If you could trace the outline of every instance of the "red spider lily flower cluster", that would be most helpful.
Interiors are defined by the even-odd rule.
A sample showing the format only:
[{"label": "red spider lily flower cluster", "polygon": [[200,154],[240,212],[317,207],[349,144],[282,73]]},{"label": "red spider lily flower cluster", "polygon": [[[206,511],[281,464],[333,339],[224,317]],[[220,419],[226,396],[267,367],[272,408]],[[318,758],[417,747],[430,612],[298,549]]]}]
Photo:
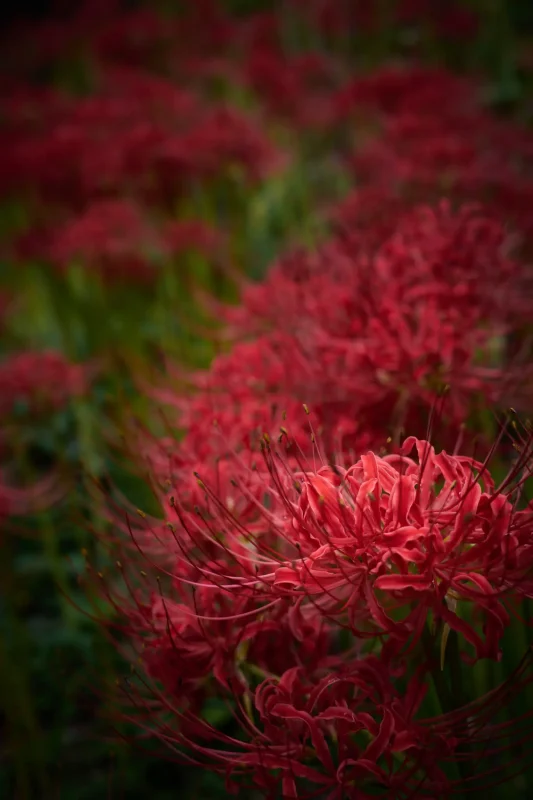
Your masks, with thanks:
[{"label": "red spider lily flower cluster", "polygon": [[482,88],[441,70],[431,71],[420,67],[400,68],[382,68],[368,77],[356,78],[338,94],[338,106],[341,117],[358,119],[364,111],[372,114],[375,128],[373,137],[359,143],[350,160],[358,178],[381,190],[384,203],[397,196],[409,204],[418,199],[440,198],[444,194],[459,201],[474,198],[492,208],[504,219],[508,220],[526,237],[532,235],[528,211],[531,193],[531,158],[533,141],[530,132],[512,122],[498,119],[484,108]]},{"label": "red spider lily flower cluster", "polygon": [[[104,200],[94,202],[85,213],[67,223],[52,233],[47,247],[40,241],[35,249],[35,255],[42,258],[44,254],[50,262],[66,269],[73,263],[81,263],[87,268],[96,271],[107,278],[143,279],[153,282],[158,264],[166,263],[189,251],[196,251],[209,258],[219,254],[222,248],[222,236],[214,229],[200,220],[185,220],[160,224],[152,224],[140,205],[126,200]],[[30,238],[22,245],[26,255],[32,243]]]},{"label": "red spider lily flower cluster", "polygon": [[171,81],[134,68],[105,64],[98,69],[96,90],[86,97],[73,97],[60,92],[13,89],[8,94],[5,119],[1,134],[3,156],[0,160],[1,179],[7,196],[26,205],[28,219],[22,234],[15,233],[13,242],[5,245],[11,260],[43,259],[61,268],[76,260],[110,278],[123,277],[151,281],[157,273],[153,261],[168,261],[190,248],[210,257],[219,249],[219,236],[204,219],[186,214],[186,219],[161,223],[158,217],[175,213],[176,206],[201,191],[233,182],[235,195],[283,167],[287,158],[262,131],[260,119],[221,102],[209,103],[188,88],[184,90]]},{"label": "red spider lily flower cluster", "polygon": [[[21,437],[21,425],[46,422],[50,426],[52,414],[65,409],[72,398],[85,396],[96,373],[93,365],[70,363],[60,352],[49,351],[20,351],[4,357],[0,364],[0,415],[2,419],[2,428],[0,434],[0,516],[22,516],[35,513],[51,507],[64,497],[68,490],[69,482],[58,468],[53,468],[40,475],[21,475],[18,456],[27,432]],[[24,463],[25,470],[32,469],[31,464]]]},{"label": "red spider lily flower cluster", "polygon": [[238,110],[226,108],[202,108],[190,94],[163,80],[114,70],[98,95],[70,101],[63,116],[38,134],[22,136],[18,130],[6,144],[7,159],[3,159],[2,174],[6,187],[12,185],[18,191],[26,184],[45,201],[78,206],[89,199],[117,193],[131,192],[154,200],[169,197],[176,199],[195,180],[209,180],[225,172],[232,165],[241,166],[245,176],[256,178],[278,164],[278,154],[254,122]]},{"label": "red spider lily flower cluster", "polygon": [[[372,230],[373,218],[323,245],[318,252],[293,254],[275,265],[263,283],[245,286],[241,307],[219,310],[230,324],[229,334],[241,343],[230,353],[216,359],[210,373],[194,381],[202,393],[185,411],[185,429],[193,430],[195,403],[202,407],[201,417],[223,392],[219,405],[238,404],[251,395],[283,404],[285,395],[310,404],[328,435],[346,423],[346,435],[356,427],[370,436],[362,445],[378,446],[387,435],[396,435],[400,427],[422,435],[425,418],[422,408],[431,406],[436,394],[449,386],[446,413],[449,423],[460,424],[467,417],[478,394],[493,402],[523,402],[531,383],[524,365],[510,363],[504,354],[508,335],[527,323],[527,265],[511,256],[512,240],[495,218],[476,206],[464,206],[455,213],[446,202],[436,208],[422,207],[399,215],[388,236],[378,245]],[[260,337],[244,344],[242,338]]]},{"label": "red spider lily flower cluster", "polygon": [[[386,21],[392,28],[404,26],[426,27],[442,38],[465,39],[475,36],[479,21],[473,10],[464,8],[458,0],[444,4],[435,3],[430,0],[399,0],[386,7],[388,17]],[[383,24],[383,9],[355,0],[341,0],[333,4],[325,0],[313,0],[307,3],[300,0],[292,0],[291,4],[307,17],[311,19],[318,30],[328,36],[340,36],[348,31],[358,34],[376,33]]]},{"label": "red spider lily flower cluster", "polygon": [[[502,638],[517,602],[533,595],[533,508],[517,509],[517,499],[531,474],[532,446],[529,436],[508,476],[496,487],[489,470],[489,460],[436,451],[428,441],[408,438],[391,454],[366,452],[352,464],[322,464],[315,436],[315,463],[304,458],[284,424],[276,446],[265,433],[239,452],[221,434],[213,471],[196,473],[197,489],[195,496],[169,471],[169,488],[161,494],[166,524],[143,517],[140,524],[122,523],[132,537],[131,548],[123,548],[118,565],[123,580],[110,586],[101,573],[105,594],[126,619],[124,630],[137,655],[136,677],[122,687],[140,715],[140,725],[193,763],[208,763],[226,775],[229,790],[242,791],[250,780],[269,797],[309,797],[318,792],[332,800],[347,797],[448,797],[462,784],[447,768],[456,758],[467,770],[473,785],[479,778],[474,760],[487,744],[486,713],[492,714],[493,754],[499,753],[497,716],[506,698],[530,683],[529,656],[519,665],[509,684],[463,708],[459,698],[435,718],[424,703],[439,647],[442,670],[452,656],[445,646],[455,636],[455,660],[499,659]],[[234,733],[212,728],[204,715],[205,704],[215,696],[227,709]]]},{"label": "red spider lily flower cluster", "polygon": [[[151,9],[131,11],[89,0],[81,18],[49,30],[36,61],[54,62],[66,39],[91,52],[90,95],[11,88],[1,133],[1,180],[8,193],[27,202],[32,219],[16,253],[67,268],[74,261],[108,278],[152,280],[158,267],[192,248],[213,259],[225,245],[218,230],[188,213],[206,189],[213,191],[212,211],[232,218],[228,189],[252,186],[284,167],[287,157],[269,134],[298,132],[303,155],[330,140],[330,160],[348,165],[359,185],[341,205],[328,211],[334,235],[312,252],[295,251],[279,260],[261,285],[245,284],[239,309],[215,306],[233,348],[216,358],[208,372],[184,376],[193,397],[166,387],[148,391],[176,411],[182,439],[141,437],[141,448],[163,517],[132,519],[109,509],[119,556],[113,575],[94,574],[102,591],[121,616],[121,647],[134,663],[132,680],[121,685],[132,705],[131,717],[191,764],[209,764],[226,776],[229,791],[260,791],[266,798],[442,798],[483,783],[484,758],[495,763],[484,779],[496,781],[508,757],[528,757],[508,743],[532,714],[501,722],[500,713],[531,683],[531,653],[489,694],[463,696],[455,680],[481,660],[500,662],[506,634],[521,602],[533,597],[533,506],[522,498],[531,475],[533,450],[529,430],[502,481],[491,476],[491,455],[469,455],[476,406],[530,403],[533,382],[530,366],[509,354],[508,342],[530,325],[528,245],[532,144],[530,134],[490,115],[483,106],[481,86],[443,70],[408,63],[355,73],[328,51],[288,53],[283,42],[304,20],[327,40],[346,30],[374,31],[379,15],[365,2],[287,2],[288,16],[268,11],[233,19],[216,0],[196,0],[171,22]],[[88,371],[53,354],[22,353],[0,366],[1,409],[8,415],[21,398],[37,416],[59,408],[88,387]],[[468,36],[477,22],[454,2],[439,5],[422,0],[390,4],[390,20]],[[0,513],[11,514],[50,502],[56,488],[46,482],[20,495],[0,479]],[[427,414],[445,396],[443,430],[426,437]],[[230,89],[253,98],[249,112],[230,104]],[[214,702],[226,723],[210,725],[209,706]],[[300,407],[303,400],[313,408],[311,435]],[[177,204],[186,206],[186,220],[167,221]]]},{"label": "red spider lily flower cluster", "polygon": [[88,388],[90,380],[90,374],[86,367],[82,365],[69,363],[60,353],[51,350],[41,352],[31,351],[15,353],[5,358],[0,364],[0,413],[6,418],[13,413],[18,402],[28,407],[29,413],[36,415],[63,408],[68,402],[70,398],[84,394]]}]

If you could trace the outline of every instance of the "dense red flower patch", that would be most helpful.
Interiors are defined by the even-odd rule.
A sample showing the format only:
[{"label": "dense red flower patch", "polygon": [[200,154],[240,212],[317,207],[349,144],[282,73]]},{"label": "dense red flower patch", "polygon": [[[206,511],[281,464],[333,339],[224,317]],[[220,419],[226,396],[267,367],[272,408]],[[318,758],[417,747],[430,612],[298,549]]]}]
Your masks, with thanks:
[{"label": "dense red flower patch", "polygon": [[[146,674],[136,690],[133,683],[124,688],[139,710],[145,727],[172,747],[183,748],[196,763],[208,762],[227,775],[228,786],[240,791],[250,777],[270,796],[305,797],[318,788],[332,798],[367,796],[401,797],[409,791],[426,798],[449,796],[458,787],[445,768],[448,761],[471,759],[485,743],[485,731],[476,721],[490,710],[495,719],[500,707],[498,697],[475,698],[476,704],[431,718],[423,713],[433,642],[440,642],[443,664],[449,636],[457,635],[458,654],[469,663],[484,658],[499,661],[501,640],[516,602],[532,595],[533,509],[516,510],[516,499],[531,473],[531,441],[526,442],[517,463],[498,487],[491,478],[488,461],[436,451],[429,442],[408,438],[397,452],[380,455],[368,450],[354,463],[320,464],[320,443],[315,442],[315,461],[306,459],[283,425],[278,446],[264,433],[260,449],[251,442],[241,453],[231,447],[231,423],[212,462],[217,467],[196,473],[196,498],[170,469],[165,503],[166,526],[152,526],[147,519],[129,529],[134,543],[121,554],[119,565],[128,594],[106,593],[120,611]],[[203,704],[212,696],[223,698],[242,731],[235,737],[212,728],[202,716]],[[525,661],[505,691],[520,691],[531,681]]]},{"label": "dense red flower patch", "polygon": [[[141,464],[163,514],[130,519],[127,497],[105,510],[106,544],[118,557],[112,570],[93,573],[100,593],[117,613],[121,649],[133,662],[132,679],[121,685],[132,707],[127,716],[189,763],[211,766],[225,777],[229,793],[260,791],[266,798],[441,798],[505,777],[506,761],[528,759],[527,736],[516,747],[517,725],[530,722],[531,708],[505,718],[505,708],[531,685],[531,651],[495,685],[478,692],[471,675],[479,661],[502,665],[506,638],[524,602],[533,599],[532,425],[500,424],[510,405],[527,415],[533,391],[531,350],[532,132],[488,110],[484,82],[422,63],[423,36],[464,39],[476,33],[478,18],[455,2],[437,4],[424,0],[383,4],[291,0],[282,9],[233,15],[216,0],[197,0],[170,19],[150,7],[123,12],[118,3],[87,2],[74,18],[44,26],[30,36],[32,60],[22,72],[55,67],[66,57],[79,66],[79,86],[40,89],[21,80],[7,86],[0,131],[0,178],[10,208],[25,207],[4,249],[14,268],[29,261],[56,268],[60,282],[75,264],[110,281],[154,287],[194,251],[235,277],[242,295],[238,307],[211,300],[208,309],[222,323],[221,352],[201,373],[175,369],[147,387],[144,375],[135,382],[164,412],[168,436],[151,434],[151,420],[125,440],[134,470]],[[341,202],[322,198],[324,239],[308,248],[290,247],[259,284],[240,278],[238,259],[264,219],[298,193],[297,177],[316,162],[332,185],[341,172],[349,190]],[[20,351],[0,363],[0,413],[40,423],[88,390],[92,371],[53,352]],[[6,470],[0,477],[0,516],[31,512],[55,501],[59,485],[53,478],[14,490]],[[393,23],[396,59],[373,70],[356,51],[364,37],[377,37],[384,22]],[[215,703],[224,723],[211,725],[208,708]]]},{"label": "dense red flower patch", "polygon": [[[232,165],[242,167],[244,174],[253,180],[277,164],[278,154],[257,126],[243,113],[227,108],[201,108],[191,95],[164,81],[124,72],[114,72],[100,94],[67,102],[64,114],[37,133],[23,135],[17,127],[5,135],[2,176],[6,189],[12,186],[18,193],[25,186],[42,201],[72,206],[82,204],[92,198],[123,193],[134,193],[156,200],[171,197],[176,198],[196,180],[212,179]],[[41,101],[47,103],[46,95]]]},{"label": "dense red flower patch", "polygon": [[67,223],[50,235],[48,246],[44,247],[42,240],[35,249],[35,255],[67,269],[74,263],[82,263],[86,268],[93,269],[107,278],[120,278],[135,281],[139,279],[154,282],[157,277],[157,267],[191,250],[202,254],[209,258],[220,252],[223,245],[223,236],[200,220],[167,221],[162,224],[155,224],[150,221],[145,210],[138,204],[122,200],[102,200],[91,204],[85,213]]},{"label": "dense red flower patch", "polygon": [[29,351],[15,353],[3,359],[0,365],[0,406],[2,415],[6,417],[14,410],[17,403],[21,403],[33,413],[42,413],[47,410],[62,408],[71,397],[83,394],[87,389],[89,382],[89,374],[84,366],[70,363],[58,352],[51,351],[41,352]]}]

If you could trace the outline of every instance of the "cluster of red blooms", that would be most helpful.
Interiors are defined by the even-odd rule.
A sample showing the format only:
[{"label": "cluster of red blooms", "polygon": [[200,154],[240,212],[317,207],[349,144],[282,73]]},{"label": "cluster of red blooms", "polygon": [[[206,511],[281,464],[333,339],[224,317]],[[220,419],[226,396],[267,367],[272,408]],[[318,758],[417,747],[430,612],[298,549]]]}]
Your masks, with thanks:
[{"label": "cluster of red blooms", "polygon": [[[31,116],[39,112],[39,107],[31,109],[30,130],[21,131],[28,109],[17,102],[9,117],[12,129],[6,132],[5,146],[10,155],[1,166],[6,187],[13,183],[17,190],[26,185],[44,201],[80,207],[98,197],[128,193],[156,201],[162,198],[177,199],[183,191],[190,191],[192,182],[215,177],[232,165],[239,165],[251,179],[262,175],[276,160],[276,152],[253,122],[242,113],[227,107],[205,107],[189,93],[162,79],[124,68],[112,68],[101,75],[102,89],[86,98],[60,98],[55,102],[56,118],[41,120],[41,130],[34,131]],[[48,92],[42,100],[49,103]]]},{"label": "cluster of red blooms", "polygon": [[422,207],[398,215],[386,236],[378,219],[378,234],[364,221],[348,235],[335,238],[312,253],[298,252],[279,260],[262,283],[244,287],[241,306],[216,310],[229,322],[227,333],[236,343],[232,350],[216,359],[209,372],[192,377],[199,392],[191,401],[164,391],[157,396],[178,406],[186,436],[180,448],[181,458],[191,445],[192,460],[206,457],[205,416],[218,416],[230,431],[230,419],[240,431],[244,419],[250,429],[258,425],[271,432],[268,408],[287,408],[288,399],[310,403],[330,455],[339,450],[359,453],[363,446],[380,447],[389,434],[397,440],[401,429],[422,437],[426,428],[426,410],[439,393],[447,392],[445,411],[448,434],[445,445],[455,441],[459,428],[480,401],[524,406],[531,391],[531,371],[519,356],[506,356],[508,336],[528,321],[527,266],[510,255],[512,241],[499,222],[475,206],[464,206],[454,213],[446,202],[434,208]]},{"label": "cluster of red blooms", "polygon": [[[4,150],[10,156],[2,165],[4,186],[12,185],[18,193],[27,185],[39,224],[23,235],[16,248],[21,256],[35,255],[60,265],[81,254],[90,267],[98,262],[100,269],[111,276],[127,268],[130,279],[154,274],[154,260],[178,254],[190,246],[208,255],[218,234],[200,219],[162,224],[147,211],[147,202],[176,201],[179,196],[190,191],[194,181],[215,177],[232,164],[241,166],[250,177],[258,177],[275,162],[275,151],[247,118],[235,110],[222,108],[198,112],[194,124],[186,125],[185,105],[190,113],[191,98],[165,83],[158,98],[158,79],[147,86],[145,78],[126,75],[125,82],[132,85],[128,91],[120,78],[115,96],[92,97],[72,102],[61,119],[30,136],[13,131],[14,142]],[[148,109],[159,104],[160,121]]]},{"label": "cluster of red blooms", "polygon": [[[357,78],[338,95],[338,113],[343,120],[360,118],[364,109],[373,121],[372,136],[358,146],[348,160],[360,181],[370,184],[385,206],[399,199],[406,203],[439,198],[444,195],[458,202],[474,198],[493,210],[519,230],[522,237],[531,248],[531,227],[530,210],[533,188],[533,137],[530,130],[491,115],[484,106],[482,87],[457,79],[444,71],[413,68],[386,67],[367,77]],[[339,210],[339,220],[347,226],[358,212],[356,193]]]},{"label": "cluster of red blooms", "polygon": [[12,456],[21,446],[21,419],[23,427],[32,422],[45,421],[49,425],[53,413],[63,410],[72,398],[84,395],[88,390],[94,370],[84,365],[70,363],[58,351],[21,351],[4,357],[0,364],[0,416],[2,420],[0,435],[0,516],[28,514],[51,506],[64,495],[65,484],[54,470],[43,477],[33,478],[29,484],[21,485],[11,476]]},{"label": "cluster of red blooms", "polygon": [[[531,679],[528,656],[505,686],[464,706],[445,683],[438,717],[427,698],[432,673],[449,670],[481,659],[500,660],[502,638],[521,599],[532,597],[533,509],[517,510],[521,491],[532,470],[530,438],[506,478],[495,487],[488,461],[457,454],[470,445],[462,427],[478,397],[485,406],[528,392],[528,373],[505,358],[506,337],[527,321],[526,266],[512,255],[513,240],[495,217],[474,204],[454,210],[445,201],[436,207],[397,205],[395,219],[376,220],[369,205],[357,224],[312,253],[294,252],[275,265],[263,283],[246,285],[240,307],[222,309],[234,348],[215,359],[210,371],[191,376],[197,395],[185,398],[167,389],[156,394],[177,409],[184,437],[156,441],[147,451],[153,483],[164,487],[160,498],[167,520],[121,525],[135,547],[119,557],[128,595],[107,594],[122,612],[128,608],[127,630],[144,668],[139,686],[124,686],[148,730],[195,762],[216,764],[236,792],[250,780],[269,797],[374,797],[447,797],[455,791],[484,783],[473,762],[489,756],[501,767],[512,757],[501,743],[512,723],[496,721],[511,692],[521,692]],[[447,395],[441,429],[448,451],[439,452],[421,436],[430,407],[446,385]],[[224,703],[239,732],[209,726],[203,710],[214,697]],[[305,399],[314,411],[311,435],[298,406]],[[451,763],[461,764],[462,776],[454,775]],[[401,441],[401,428],[416,435]]]},{"label": "cluster of red blooms", "polygon": [[[119,18],[98,34],[98,53],[123,65],[105,70],[102,95],[61,107],[46,130],[71,136],[72,159],[62,159],[59,181],[42,180],[43,193],[67,179],[81,216],[57,226],[50,247],[61,264],[80,254],[88,262],[124,270],[148,250],[166,256],[195,241],[211,252],[217,241],[206,228],[175,226],[142,217],[144,203],[164,208],[166,201],[233,161],[255,178],[276,162],[275,153],[241,116],[220,107],[206,113],[202,92],[216,90],[216,78],[245,86],[261,100],[265,117],[331,135],[361,184],[332,215],[335,236],[314,251],[289,253],[274,265],[263,284],[245,284],[239,308],[214,307],[233,346],[207,372],[186,376],[196,390],[192,398],[165,387],[157,398],[176,409],[183,436],[142,442],[165,519],[112,520],[127,540],[112,578],[98,577],[121,616],[135,675],[123,685],[141,726],[191,763],[210,764],[226,776],[229,791],[261,790],[266,797],[436,798],[497,781],[508,760],[525,758],[525,748],[507,751],[507,742],[530,717],[502,721],[501,710],[531,682],[529,653],[505,682],[482,696],[459,697],[454,681],[462,663],[500,659],[505,633],[520,601],[533,596],[533,509],[519,500],[531,472],[532,447],[527,435],[506,476],[497,486],[490,473],[490,456],[470,457],[469,423],[477,405],[528,403],[532,379],[521,358],[509,355],[509,338],[528,326],[528,271],[523,259],[530,145],[526,134],[491,117],[476,100],[476,87],[441,70],[388,68],[350,81],[335,58],[314,53],[288,55],[282,44],[281,16],[266,12],[230,22],[216,3],[197,3],[203,25],[186,16],[173,28],[145,10]],[[342,30],[347,18],[365,30],[374,23],[361,4],[310,2],[304,11],[326,38]],[[99,169],[83,149],[102,121],[116,146],[99,148]],[[148,63],[196,90],[178,90],[165,79],[142,80],[139,67]],[[428,410],[446,397],[433,442],[425,441]],[[449,13],[436,21],[441,28],[468,31],[474,20]],[[172,32],[179,30],[186,45],[175,58],[167,51]],[[408,24],[421,4],[400,3],[399,19]],[[227,725],[210,725],[208,708],[215,701]],[[312,408],[312,426],[301,412],[302,401]],[[103,177],[129,197],[119,199]],[[519,237],[500,220],[512,220]],[[481,777],[486,759],[494,770]]]},{"label": "cluster of red blooms", "polygon": [[[496,487],[486,460],[459,454],[462,448],[439,452],[421,437],[401,440],[400,427],[412,432],[427,425],[427,409],[447,384],[445,440],[453,445],[476,395],[495,403],[519,381],[502,353],[507,335],[528,318],[522,287],[526,268],[510,254],[512,241],[495,218],[474,205],[454,211],[444,202],[438,207],[405,208],[381,242],[367,222],[310,254],[296,253],[279,261],[262,284],[246,286],[241,307],[224,310],[234,348],[216,359],[208,372],[192,376],[197,393],[191,400],[163,390],[157,396],[178,409],[183,439],[157,440],[146,453],[166,519],[120,524],[134,544],[119,555],[126,595],[113,584],[105,593],[127,619],[125,629],[143,668],[123,687],[146,730],[195,763],[210,763],[226,775],[230,791],[259,786],[266,797],[408,797],[437,798],[497,780],[506,763],[526,754],[506,751],[505,740],[530,719],[499,721],[504,705],[531,682],[529,654],[503,685],[465,705],[443,676],[437,715],[430,698],[431,674],[448,674],[480,659],[500,660],[503,637],[521,600],[532,596],[533,508],[519,509],[520,494],[532,470],[530,436],[504,480]],[[215,698],[228,710],[228,729],[211,727],[204,709]],[[314,411],[311,432],[298,407],[306,399]],[[494,772],[479,774],[486,759],[492,759]]]},{"label": "cluster of red blooms", "polygon": [[[439,692],[442,713],[435,717],[427,698],[432,673],[485,659],[500,660],[502,637],[521,598],[532,596],[533,508],[517,509],[518,497],[531,473],[532,441],[525,441],[518,460],[498,487],[490,477],[489,461],[435,450],[429,442],[409,437],[391,453],[367,451],[353,461],[324,463],[319,438],[311,435],[314,453],[304,456],[284,413],[277,446],[266,433],[239,447],[235,445],[235,422],[217,425],[218,453],[205,458],[193,484],[169,471],[171,488],[160,496],[167,522],[143,518],[139,526],[121,523],[134,542],[117,563],[128,592],[122,597],[116,582],[105,593],[127,620],[124,629],[136,654],[135,678],[123,685],[144,729],[195,763],[210,763],[226,775],[229,789],[239,792],[249,783],[269,797],[358,797],[447,797],[462,787],[480,785],[474,761],[486,756],[505,764],[505,736],[514,730],[508,722],[498,724],[498,715],[513,693],[520,693],[531,681],[528,655],[505,685],[465,706],[445,681]],[[217,698],[234,724],[231,730],[213,728],[204,716],[204,705]],[[453,762],[461,764],[464,776],[458,779],[449,768]]]},{"label": "cluster of red blooms", "polygon": [[86,212],[67,222],[53,233],[46,243],[41,236],[35,240],[27,239],[23,248],[24,255],[45,255],[51,262],[66,269],[76,261],[110,279],[134,276],[138,280],[145,278],[148,283],[154,281],[154,266],[168,264],[190,249],[213,259],[223,246],[223,238],[217,230],[198,219],[164,222],[157,225],[148,219],[139,205],[129,200],[95,200]]},{"label": "cluster of red blooms", "polygon": [[[441,798],[481,784],[484,759],[494,766],[484,779],[495,784],[508,759],[524,760],[527,750],[507,743],[530,717],[501,721],[502,708],[531,683],[529,652],[502,685],[481,696],[460,696],[456,681],[462,662],[500,661],[505,633],[521,601],[533,597],[533,507],[521,498],[532,471],[533,444],[528,430],[506,476],[497,485],[490,472],[491,455],[469,456],[476,405],[524,405],[531,401],[532,371],[509,342],[529,326],[528,270],[523,258],[529,230],[531,143],[529,135],[487,114],[472,84],[438,69],[393,67],[350,79],[335,57],[285,53],[283,16],[266,12],[231,21],[214,0],[201,0],[173,24],[146,10],[113,16],[98,3],[75,34],[98,54],[97,93],[83,99],[45,92],[12,94],[3,139],[2,183],[28,196],[46,232],[26,243],[63,267],[76,258],[107,274],[146,275],[147,262],[171,258],[191,245],[212,256],[218,247],[218,233],[198,220],[170,223],[162,215],[196,186],[228,178],[235,165],[252,182],[284,161],[260,127],[273,121],[328,134],[362,185],[332,215],[335,235],[313,252],[292,252],[278,261],[262,284],[246,284],[240,308],[216,308],[233,346],[204,373],[186,376],[196,390],[192,398],[164,388],[156,396],[176,409],[183,436],[142,442],[164,519],[142,518],[136,525],[113,513],[121,554],[110,583],[99,573],[107,597],[121,614],[135,675],[124,687],[142,727],[192,763],[209,764],[225,774],[230,791],[259,790],[268,798]],[[367,31],[376,23],[366,3],[293,2],[285,5],[311,19],[326,39],[350,24]],[[261,108],[255,118],[207,98],[219,78],[253,90]],[[476,22],[450,2],[433,22],[443,30],[469,32]],[[31,391],[17,375],[35,375],[21,356],[22,368],[10,365],[8,398]],[[55,374],[36,384],[77,393],[82,374],[59,380]],[[408,25],[427,2],[400,2],[397,19]],[[426,441],[428,412],[445,400],[433,442]],[[226,713],[226,727],[209,725],[209,704]],[[312,424],[301,412],[302,401],[312,407]],[[147,64],[160,74],[156,79],[142,71]],[[172,56],[176,36],[184,46]],[[62,402],[53,390],[46,402]]]},{"label": "cluster of red blooms", "polygon": [[89,379],[86,368],[81,365],[69,363],[60,353],[53,351],[38,352],[29,351],[16,353],[0,361],[0,413],[5,420],[15,410],[17,403],[22,403],[33,415],[63,408],[71,397],[81,395],[86,391]]},{"label": "cluster of red blooms", "polygon": [[[392,121],[399,124],[414,113],[418,124],[428,125],[438,100],[441,131],[455,121],[458,137],[463,136],[463,117],[456,113],[459,104],[463,110],[468,105],[453,79],[419,71],[396,78],[390,75],[351,80],[337,58],[308,49],[297,55],[286,54],[287,27],[307,24],[326,37],[345,28],[364,31],[380,23],[379,15],[367,12],[365,3],[342,2],[335,4],[289,2],[284,12],[257,12],[235,18],[215,0],[193,3],[171,20],[150,8],[124,12],[120,4],[87,0],[75,15],[61,23],[49,23],[32,33],[24,51],[31,49],[38,67],[48,66],[67,54],[83,52],[94,93],[79,97],[48,90],[31,91],[24,85],[7,86],[1,141],[0,173],[4,190],[24,199],[34,221],[15,249],[15,257],[38,257],[62,265],[65,258],[84,256],[92,267],[97,259],[102,270],[117,247],[117,231],[101,228],[96,237],[86,219],[100,216],[102,202],[136,203],[141,230],[158,224],[153,209],[172,206],[194,188],[230,174],[236,165],[244,178],[256,181],[284,163],[286,156],[262,132],[265,121],[281,119],[306,132],[313,128],[345,139],[347,128],[355,129],[350,112],[377,103],[386,160],[374,150],[360,155],[368,170],[392,158],[387,125]],[[449,29],[455,3],[436,13],[427,2],[392,4],[391,12],[399,24],[410,24],[414,18],[423,19],[440,31]],[[109,266],[109,275],[145,280],[157,274],[152,257],[144,257],[144,240],[131,242],[126,235],[119,244],[122,251],[137,247],[137,257],[123,258],[120,268]],[[213,98],[210,90],[217,92],[217,81],[248,88],[261,102],[262,113],[254,117]],[[465,117],[482,137],[487,119],[464,113]],[[175,251],[163,230],[158,235],[164,256]],[[419,103],[397,101],[397,108],[390,109],[391,97],[405,98],[418,93]],[[199,229],[195,245],[205,253],[203,231]],[[527,196],[512,200],[525,209]],[[69,246],[62,246],[66,227]],[[388,162],[385,167],[387,178],[392,174]],[[451,108],[448,120],[443,108]],[[421,94],[415,87],[426,86]]]},{"label": "cluster of red blooms", "polygon": [[[37,258],[62,266],[74,259],[111,277],[124,276],[144,282],[158,274],[154,266],[164,258],[172,258],[191,247],[211,257],[216,234],[202,218],[192,219],[187,209],[187,222],[173,225],[161,220],[175,214],[177,207],[202,191],[223,184],[226,198],[230,181],[236,195],[284,165],[287,156],[265,135],[262,115],[240,110],[236,105],[211,97],[186,76],[187,88],[182,88],[180,76],[147,72],[141,58],[129,57],[114,39],[141,44],[144,36],[155,42],[150,12],[136,12],[129,18],[107,21],[102,33],[101,25],[81,27],[77,34],[88,36],[93,58],[90,93],[81,95],[17,84],[7,87],[0,133],[1,145],[0,172],[4,195],[24,204],[29,220],[21,236],[16,236],[8,255],[13,259]],[[169,30],[166,21],[161,17],[158,28]],[[224,206],[221,222],[228,217]],[[88,16],[93,4],[87,4]]]}]

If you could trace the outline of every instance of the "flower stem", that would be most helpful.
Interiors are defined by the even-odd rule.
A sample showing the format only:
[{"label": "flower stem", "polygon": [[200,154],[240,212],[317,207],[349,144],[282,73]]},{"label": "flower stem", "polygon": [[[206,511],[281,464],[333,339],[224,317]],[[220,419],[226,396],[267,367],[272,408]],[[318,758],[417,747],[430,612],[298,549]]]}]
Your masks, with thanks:
[{"label": "flower stem", "polygon": [[[446,674],[440,665],[440,659],[435,657],[435,647],[436,637],[432,635],[427,626],[423,630],[422,641],[425,653],[431,672],[433,683],[441,709],[444,714],[460,708],[465,702],[461,670],[461,663],[457,637],[457,633],[453,631],[449,632],[446,654],[446,663],[449,668],[450,683],[446,679]],[[462,759],[456,762],[461,781],[464,783],[465,797],[470,796],[468,789],[468,780],[471,776],[468,762]],[[468,752],[468,745],[462,745],[462,755]]]}]

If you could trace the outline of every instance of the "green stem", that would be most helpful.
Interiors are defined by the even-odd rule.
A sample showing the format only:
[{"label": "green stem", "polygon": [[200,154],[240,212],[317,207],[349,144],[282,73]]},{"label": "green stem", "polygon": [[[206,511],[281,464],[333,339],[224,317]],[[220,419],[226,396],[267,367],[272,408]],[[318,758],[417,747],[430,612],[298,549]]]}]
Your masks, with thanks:
[{"label": "green stem", "polygon": [[[431,672],[432,680],[441,711],[444,715],[462,706],[463,702],[463,689],[460,657],[456,631],[450,631],[447,646],[446,661],[449,667],[450,681],[449,686],[445,673],[440,666],[440,659],[436,657],[435,646],[437,637],[432,635],[426,625],[422,635],[422,644]],[[458,760],[456,764],[461,781],[465,783],[465,797],[470,797],[467,780],[470,776],[469,764]]]}]

